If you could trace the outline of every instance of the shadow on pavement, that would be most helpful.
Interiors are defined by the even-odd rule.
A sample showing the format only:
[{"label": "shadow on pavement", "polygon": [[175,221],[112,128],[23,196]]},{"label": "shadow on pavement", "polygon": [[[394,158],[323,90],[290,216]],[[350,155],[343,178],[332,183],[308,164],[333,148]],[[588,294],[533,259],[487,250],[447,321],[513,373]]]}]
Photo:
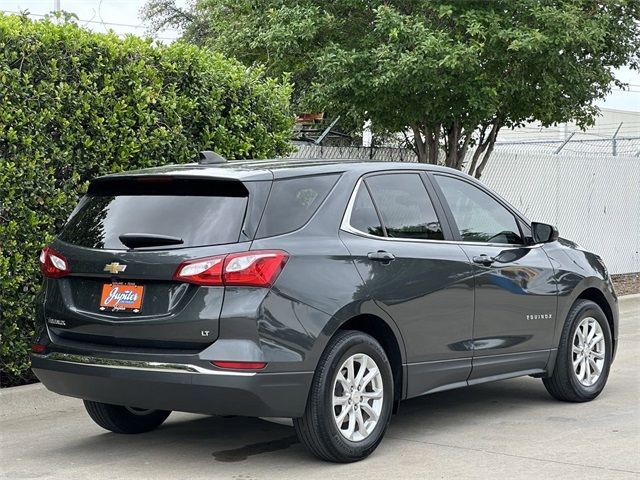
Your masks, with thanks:
[{"label": "shadow on pavement", "polygon": [[[292,428],[252,418],[194,416],[174,412],[166,424],[157,430],[146,434],[126,436],[109,433],[101,433],[86,437],[75,436],[59,445],[59,453],[63,452],[70,461],[81,460],[98,452],[107,457],[129,456],[133,448],[139,456],[146,457],[151,463],[160,456],[165,460],[200,462],[241,462],[264,454],[278,452],[282,461],[313,461],[298,442]],[[409,400],[401,404],[399,414],[393,417],[388,435],[399,438],[417,431],[422,433],[444,429],[451,431],[475,421],[496,421],[505,411],[523,413],[554,402],[546,392],[540,380],[524,378],[443,392]]]}]

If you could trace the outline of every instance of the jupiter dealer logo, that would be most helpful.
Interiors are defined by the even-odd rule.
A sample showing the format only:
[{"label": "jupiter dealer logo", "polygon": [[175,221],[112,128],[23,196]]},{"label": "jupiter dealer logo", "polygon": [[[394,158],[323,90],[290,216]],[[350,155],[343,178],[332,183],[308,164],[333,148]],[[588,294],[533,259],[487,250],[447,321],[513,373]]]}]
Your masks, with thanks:
[{"label": "jupiter dealer logo", "polygon": [[128,305],[132,305],[136,303],[138,299],[138,294],[130,290],[120,290],[119,287],[113,287],[104,302],[104,305],[114,307]]},{"label": "jupiter dealer logo", "polygon": [[109,310],[113,311],[120,310],[131,310],[135,313],[139,312],[141,307],[144,288],[143,286],[131,284],[117,284],[107,284],[103,286],[100,305],[100,310]]}]

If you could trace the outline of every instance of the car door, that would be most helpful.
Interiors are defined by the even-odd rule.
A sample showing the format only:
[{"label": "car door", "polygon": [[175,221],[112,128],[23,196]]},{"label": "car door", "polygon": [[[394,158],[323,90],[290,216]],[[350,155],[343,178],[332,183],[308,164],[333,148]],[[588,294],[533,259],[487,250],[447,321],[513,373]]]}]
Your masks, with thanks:
[{"label": "car door", "polygon": [[478,183],[460,176],[435,173],[431,176],[437,188],[453,231],[466,255],[474,263],[475,303],[473,341],[474,356],[470,384],[492,377],[507,376],[516,373],[538,373],[544,371],[552,345],[557,303],[556,286],[551,262],[540,245],[533,245],[527,240],[528,226],[502,201]]},{"label": "car door", "polygon": [[426,189],[426,176],[420,171],[402,171],[371,174],[361,179],[358,183],[347,208],[340,235],[353,257],[368,294],[390,315],[399,327],[406,347],[408,388],[409,397],[440,389],[464,385],[471,369],[471,344],[473,313],[473,267],[457,244],[445,241],[453,238],[444,220],[444,212],[438,202],[433,202]]}]

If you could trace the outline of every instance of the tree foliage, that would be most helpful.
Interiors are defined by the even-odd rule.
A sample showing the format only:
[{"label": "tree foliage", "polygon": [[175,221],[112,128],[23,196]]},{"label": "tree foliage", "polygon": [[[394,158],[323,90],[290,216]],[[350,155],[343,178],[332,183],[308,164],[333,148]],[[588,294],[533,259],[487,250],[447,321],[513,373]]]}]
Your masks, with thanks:
[{"label": "tree foliage", "polygon": [[149,0],[144,11],[155,29],[170,25],[183,27],[186,40],[215,47],[247,64],[262,63],[272,73],[291,72],[295,85],[295,98],[301,107],[325,109],[342,114],[355,125],[371,119],[374,132],[405,132],[422,162],[436,163],[443,149],[445,164],[461,169],[467,152],[473,151],[470,171],[480,178],[500,129],[513,127],[529,121],[539,121],[544,127],[573,119],[582,127],[592,124],[597,113],[594,101],[607,95],[617,67],[628,64],[637,69],[640,46],[640,2],[636,0],[465,0],[461,1],[423,0],[196,0],[186,9],[178,9],[173,0]]},{"label": "tree foliage", "polygon": [[170,163],[192,162],[200,149],[212,149],[229,158],[265,158],[288,152],[292,120],[289,109],[290,86],[266,77],[261,69],[249,69],[237,62],[191,45],[177,43],[169,47],[153,46],[150,41],[132,37],[121,40],[115,34],[105,35],[92,33],[73,25],[57,25],[48,21],[32,22],[25,18],[0,15],[0,357],[4,383],[28,370],[27,356],[34,315],[34,296],[39,287],[38,252],[59,229],[92,178],[106,173]]}]

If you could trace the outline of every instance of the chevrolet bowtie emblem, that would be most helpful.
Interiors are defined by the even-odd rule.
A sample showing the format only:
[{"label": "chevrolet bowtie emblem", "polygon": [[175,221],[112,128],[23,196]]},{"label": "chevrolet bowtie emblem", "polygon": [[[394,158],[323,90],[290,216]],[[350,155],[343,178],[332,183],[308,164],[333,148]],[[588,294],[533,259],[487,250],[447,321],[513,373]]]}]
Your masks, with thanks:
[{"label": "chevrolet bowtie emblem", "polygon": [[122,272],[124,272],[126,268],[126,265],[121,265],[117,262],[113,262],[105,265],[104,270],[112,274],[116,274]]}]

